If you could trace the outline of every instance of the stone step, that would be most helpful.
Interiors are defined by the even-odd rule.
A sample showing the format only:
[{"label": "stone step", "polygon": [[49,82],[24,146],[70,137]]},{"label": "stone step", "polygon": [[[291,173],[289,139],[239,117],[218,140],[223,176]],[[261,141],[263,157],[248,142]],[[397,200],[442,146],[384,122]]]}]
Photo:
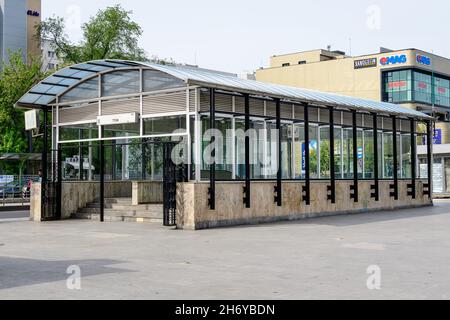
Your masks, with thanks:
[{"label": "stone step", "polygon": [[[106,198],[105,201],[105,205],[112,205],[116,204],[125,205],[131,205],[132,203],[132,199],[130,198]],[[87,204],[90,205],[95,206],[99,206],[100,204],[98,199],[96,199],[93,203]]]},{"label": "stone step", "polygon": [[[143,211],[135,210],[117,210],[105,209],[104,214],[106,215],[104,216],[126,217],[132,217],[155,218],[162,218],[163,216],[163,211],[161,210],[147,210]],[[79,210],[80,215],[81,214],[100,214],[100,210],[96,208],[86,208]]]},{"label": "stone step", "polygon": [[[105,215],[104,220],[106,222],[124,222],[147,223],[162,223],[163,219],[161,216],[161,218],[143,217],[135,217],[117,216]],[[100,214],[78,213],[72,216],[73,219],[88,219],[94,221],[100,221]]]},{"label": "stone step", "polygon": [[[132,205],[130,202],[129,204],[121,203],[116,204],[110,203],[105,203],[104,207],[108,209],[121,210],[151,210],[155,209],[162,210],[163,206],[163,204],[148,204]],[[91,203],[86,206],[88,208],[100,208],[100,203]]]}]

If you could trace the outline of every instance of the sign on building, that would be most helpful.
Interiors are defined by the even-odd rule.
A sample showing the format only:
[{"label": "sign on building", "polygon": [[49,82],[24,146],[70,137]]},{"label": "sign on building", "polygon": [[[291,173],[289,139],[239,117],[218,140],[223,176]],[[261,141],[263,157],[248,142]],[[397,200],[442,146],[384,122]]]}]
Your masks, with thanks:
[{"label": "sign on building", "polygon": [[377,67],[377,59],[375,58],[368,58],[370,59],[355,60],[354,63],[354,69],[361,69],[366,68]]}]

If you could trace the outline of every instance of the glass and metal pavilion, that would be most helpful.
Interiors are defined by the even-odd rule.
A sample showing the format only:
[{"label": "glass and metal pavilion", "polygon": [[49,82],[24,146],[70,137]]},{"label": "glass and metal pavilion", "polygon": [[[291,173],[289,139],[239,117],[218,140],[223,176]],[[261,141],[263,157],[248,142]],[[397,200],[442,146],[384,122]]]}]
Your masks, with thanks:
[{"label": "glass and metal pavilion", "polygon": [[[397,200],[399,196],[398,180],[403,179],[411,180],[409,195],[415,198],[416,178],[427,178],[426,192],[431,197],[430,186],[432,174],[432,136],[433,118],[423,113],[392,104],[242,79],[220,72],[185,66],[162,65],[151,63],[111,60],[102,60],[73,65],[57,72],[35,86],[17,102],[17,107],[41,109],[44,113],[44,122],[48,124],[51,112],[52,125],[45,126],[45,137],[49,137],[51,128],[52,150],[64,145],[138,139],[183,139],[187,144],[190,178],[196,181],[208,180],[210,184],[210,208],[215,209],[215,186],[218,181],[245,181],[244,202],[250,207],[251,182],[257,180],[270,180],[278,182],[275,192],[276,203],[282,205],[282,183],[286,180],[304,181],[304,202],[310,203],[310,183],[314,180],[329,180],[329,201],[336,202],[336,180],[352,180],[353,200],[358,202],[358,180],[373,180],[373,198],[379,201],[379,180],[393,180],[391,196]],[[232,162],[225,164],[217,159],[211,166],[204,163],[202,153],[205,146],[203,135],[207,128],[235,132],[225,143],[225,153],[231,153]],[[238,129],[246,131],[253,128],[276,129],[279,133],[276,147],[267,143],[268,136],[257,136],[256,140],[264,140],[260,151],[248,136],[239,142],[236,133]],[[118,126],[98,126],[97,117],[136,112],[140,116],[138,123]],[[276,157],[278,165],[275,173],[251,163],[252,153],[262,153]],[[416,142],[426,141],[428,153],[426,177],[417,162]],[[50,149],[46,138],[45,149]]]}]

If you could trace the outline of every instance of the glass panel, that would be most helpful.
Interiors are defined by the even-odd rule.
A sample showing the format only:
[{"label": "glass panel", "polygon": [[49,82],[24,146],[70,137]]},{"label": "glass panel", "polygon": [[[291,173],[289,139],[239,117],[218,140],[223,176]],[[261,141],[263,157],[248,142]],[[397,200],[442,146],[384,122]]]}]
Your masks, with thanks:
[{"label": "glass panel", "polygon": [[320,127],[320,178],[323,179],[328,179],[331,177],[330,168],[330,130],[329,126]]},{"label": "glass panel", "polygon": [[140,123],[138,122],[139,123],[126,124],[122,124],[106,126],[104,128],[104,138],[119,137],[128,137],[126,136],[135,137],[140,136]]},{"label": "glass panel", "polygon": [[99,98],[98,87],[98,77],[95,77],[85,82],[81,83],[60,97],[60,102],[64,102],[84,100]]},{"label": "glass panel", "polygon": [[140,73],[137,69],[132,71],[118,71],[111,73],[106,74],[102,76],[102,96],[115,96],[136,93],[140,92]]},{"label": "glass panel", "polygon": [[[232,143],[233,143],[231,134],[232,124],[232,118],[223,118],[221,119],[217,118],[215,124],[216,129],[221,136],[215,136],[218,149],[215,149],[216,159],[216,179],[223,180],[232,180],[233,167],[231,155]],[[210,141],[204,139],[202,142],[202,147],[201,151],[202,157],[202,179],[209,179],[209,172],[210,166],[205,161],[205,152],[207,152],[206,148],[210,147]],[[205,133],[210,127],[210,119],[206,117],[202,117],[202,136],[205,137]]]},{"label": "glass panel", "polygon": [[158,71],[150,70],[144,70],[143,76],[144,78],[143,91],[148,92],[161,90],[175,88],[186,87],[186,83],[183,81]]},{"label": "glass panel", "polygon": [[412,100],[412,83],[411,79],[412,75],[411,70],[405,70],[401,71],[397,71],[385,73],[383,75],[383,100],[389,102],[397,103],[402,102],[407,102]]},{"label": "glass panel", "polygon": [[67,126],[59,126],[59,140],[63,142],[64,141],[81,140],[94,139],[98,139],[98,127],[94,122],[89,124],[83,124]]},{"label": "glass panel", "polygon": [[144,123],[144,135],[152,135],[173,134],[175,131],[185,129],[186,131],[186,116],[171,116],[173,117],[151,118],[143,119]]},{"label": "glass panel", "polygon": [[318,150],[319,146],[318,139],[319,138],[318,134],[318,127],[314,126],[310,126],[309,130],[310,140],[310,144],[309,148],[310,154],[310,178],[313,179],[318,179],[319,177],[319,154]]},{"label": "glass panel", "polygon": [[344,174],[343,178],[346,179],[352,179],[353,177],[353,129],[351,128],[347,128],[343,129],[343,170]]},{"label": "glass panel", "polygon": [[293,132],[292,134],[293,127],[289,124],[283,124],[281,127],[281,146],[282,162],[281,166],[282,172],[282,179],[289,179],[293,178],[292,171],[292,138]]},{"label": "glass panel", "polygon": [[411,171],[412,164],[411,159],[411,135],[403,134],[405,135],[401,135],[401,139],[402,161],[402,174],[401,178],[405,179],[409,179],[412,178]]},{"label": "glass panel", "polygon": [[342,153],[342,129],[340,128],[336,128],[334,129],[335,141],[335,168],[336,176],[335,174],[336,179],[342,179],[342,158],[343,160]]},{"label": "glass panel", "polygon": [[294,166],[295,174],[295,179],[304,179],[305,177],[305,172],[304,151],[305,151],[304,144],[304,125],[302,124],[297,124],[293,127],[295,128],[294,135],[294,148],[295,162]]},{"label": "glass panel", "polygon": [[375,171],[374,164],[374,136],[373,131],[364,131],[364,178],[367,179],[373,179],[375,178],[374,171]]},{"label": "glass panel", "polygon": [[64,181],[75,181],[84,180],[82,181],[92,180],[98,178],[99,170],[99,153],[98,142],[94,142],[88,143],[86,142],[81,144],[82,160],[81,162],[80,153],[80,144],[77,143],[73,144],[64,144],[61,148],[61,157],[62,161],[61,165],[62,169],[62,177]]},{"label": "glass panel", "polygon": [[384,174],[383,178],[388,179],[392,179],[394,176],[393,170],[394,168],[393,161],[394,157],[393,152],[393,134],[391,133],[384,133],[383,136],[384,153],[383,157],[384,161]]}]

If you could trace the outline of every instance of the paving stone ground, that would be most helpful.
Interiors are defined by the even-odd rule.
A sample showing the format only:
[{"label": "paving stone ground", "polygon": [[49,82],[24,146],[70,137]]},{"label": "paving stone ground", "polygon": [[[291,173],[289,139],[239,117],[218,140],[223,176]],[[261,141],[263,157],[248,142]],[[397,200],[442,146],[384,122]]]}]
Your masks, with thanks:
[{"label": "paving stone ground", "polygon": [[[432,208],[322,218],[297,222],[201,231],[178,231],[151,224],[123,223],[103,223],[84,221],[51,222],[42,224],[24,221],[0,220],[0,299],[450,299],[450,201],[440,201]],[[367,289],[368,267],[374,265],[381,269],[381,291]],[[69,266],[78,266],[81,271],[81,290],[68,290],[67,283]]]}]

